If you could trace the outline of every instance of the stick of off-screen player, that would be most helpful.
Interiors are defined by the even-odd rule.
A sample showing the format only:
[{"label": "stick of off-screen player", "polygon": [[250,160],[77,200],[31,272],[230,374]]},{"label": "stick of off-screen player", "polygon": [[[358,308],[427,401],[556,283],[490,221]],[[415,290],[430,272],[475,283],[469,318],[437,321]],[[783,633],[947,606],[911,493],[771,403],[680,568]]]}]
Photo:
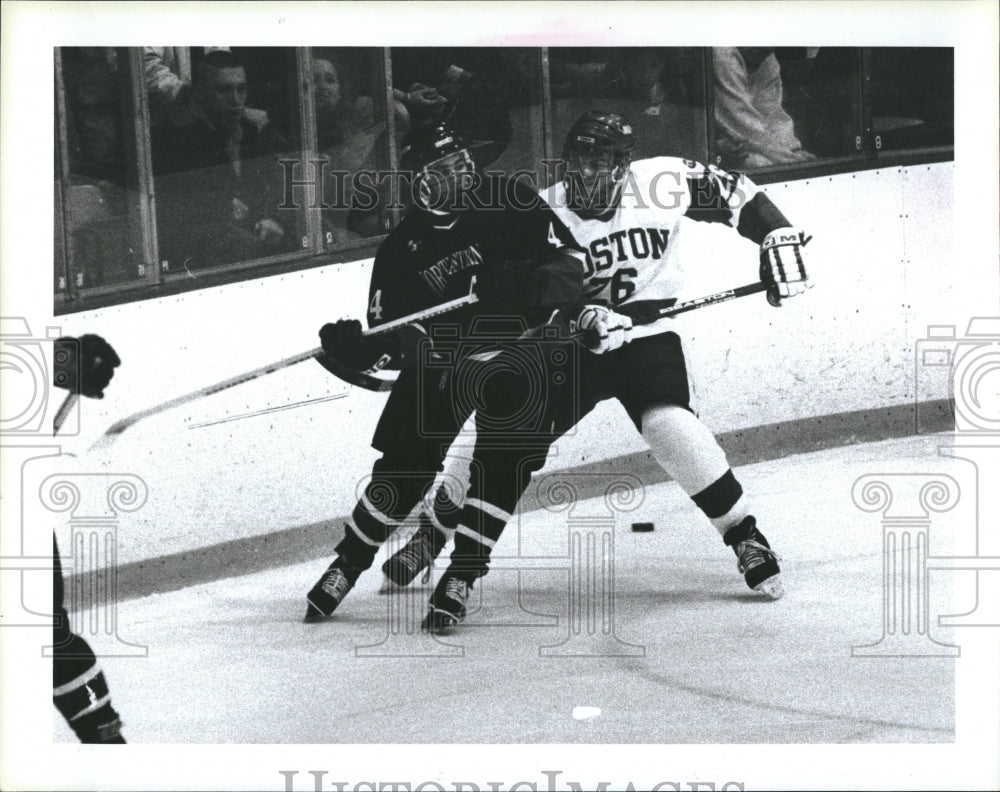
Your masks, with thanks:
[{"label": "stick of off-screen player", "polygon": [[58,434],[66,419],[69,414],[75,406],[79,398],[79,394],[75,392],[69,392],[62,403],[53,419],[53,436]]}]

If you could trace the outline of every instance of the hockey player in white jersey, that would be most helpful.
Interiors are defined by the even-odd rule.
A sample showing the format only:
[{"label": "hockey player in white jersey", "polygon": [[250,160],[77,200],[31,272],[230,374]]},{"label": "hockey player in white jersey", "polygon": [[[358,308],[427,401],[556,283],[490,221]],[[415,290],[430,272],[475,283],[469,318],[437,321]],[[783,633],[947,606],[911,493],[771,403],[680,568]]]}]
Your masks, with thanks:
[{"label": "hockey player in white jersey", "polygon": [[[591,111],[580,117],[569,131],[563,153],[565,178],[541,194],[565,228],[554,228],[565,242],[586,250],[585,304],[577,319],[578,328],[592,336],[591,352],[581,355],[579,407],[570,420],[576,420],[605,398],[618,399],[662,466],[699,507],[737,557],[739,571],[751,589],[772,600],[783,596],[779,558],[757,525],[748,501],[713,434],[693,413],[682,344],[669,318],[634,326],[629,314],[651,304],[665,307],[675,300],[683,279],[669,253],[681,218],[725,224],[760,246],[759,273],[772,306],[802,293],[810,286],[802,253],[807,239],[748,178],[690,161],[665,156],[631,162],[636,143],[630,125],[620,115]],[[470,498],[465,507],[450,563],[432,597],[425,627],[434,632],[446,632],[464,617],[465,603],[475,579],[487,573],[490,552],[523,491],[481,485],[478,498]]]}]

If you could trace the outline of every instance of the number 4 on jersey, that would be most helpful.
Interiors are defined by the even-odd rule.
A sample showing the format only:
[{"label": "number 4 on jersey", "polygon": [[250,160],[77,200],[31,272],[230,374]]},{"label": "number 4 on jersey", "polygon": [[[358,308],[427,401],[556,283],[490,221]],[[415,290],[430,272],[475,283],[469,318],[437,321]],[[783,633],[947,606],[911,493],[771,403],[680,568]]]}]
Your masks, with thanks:
[{"label": "number 4 on jersey", "polygon": [[368,312],[371,320],[380,321],[382,317],[381,294],[382,290],[378,289],[374,294],[368,308]]}]

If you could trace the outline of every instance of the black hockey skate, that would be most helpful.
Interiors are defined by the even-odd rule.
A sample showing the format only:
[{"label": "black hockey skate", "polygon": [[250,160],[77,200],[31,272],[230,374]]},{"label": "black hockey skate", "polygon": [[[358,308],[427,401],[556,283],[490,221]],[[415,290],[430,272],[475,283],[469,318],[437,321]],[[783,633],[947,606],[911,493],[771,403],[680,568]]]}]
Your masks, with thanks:
[{"label": "black hockey skate", "polygon": [[443,532],[431,525],[425,516],[421,516],[419,528],[404,546],[384,562],[382,570],[386,578],[397,586],[404,587],[409,585],[420,573],[429,568],[440,553],[447,541],[447,537]]},{"label": "black hockey skate", "polygon": [[333,613],[347,594],[354,586],[363,569],[348,566],[339,555],[331,564],[307,595],[307,611],[304,619],[306,623],[321,621]]},{"label": "black hockey skate", "polygon": [[738,525],[728,530],[724,538],[725,544],[733,548],[738,560],[738,570],[744,577],[748,587],[774,600],[781,598],[785,592],[780,578],[779,557],[771,548],[763,534],[757,530],[754,516],[748,516]]},{"label": "black hockey skate", "polygon": [[446,572],[439,581],[430,599],[430,606],[429,611],[422,624],[422,630],[433,634],[444,635],[448,634],[466,617],[466,605],[472,589],[472,584],[466,580]]}]

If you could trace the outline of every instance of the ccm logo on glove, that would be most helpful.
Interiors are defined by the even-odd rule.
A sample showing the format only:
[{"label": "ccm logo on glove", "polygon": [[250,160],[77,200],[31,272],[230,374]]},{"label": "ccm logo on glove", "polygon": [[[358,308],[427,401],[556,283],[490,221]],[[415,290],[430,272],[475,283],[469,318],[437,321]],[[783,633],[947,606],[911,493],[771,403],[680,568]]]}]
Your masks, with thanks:
[{"label": "ccm logo on glove", "polygon": [[760,280],[768,286],[767,295],[768,303],[779,308],[782,299],[795,296],[812,287],[807,271],[803,255],[803,249],[810,240],[802,230],[789,227],[776,229],[767,235],[761,245],[760,260]]}]

